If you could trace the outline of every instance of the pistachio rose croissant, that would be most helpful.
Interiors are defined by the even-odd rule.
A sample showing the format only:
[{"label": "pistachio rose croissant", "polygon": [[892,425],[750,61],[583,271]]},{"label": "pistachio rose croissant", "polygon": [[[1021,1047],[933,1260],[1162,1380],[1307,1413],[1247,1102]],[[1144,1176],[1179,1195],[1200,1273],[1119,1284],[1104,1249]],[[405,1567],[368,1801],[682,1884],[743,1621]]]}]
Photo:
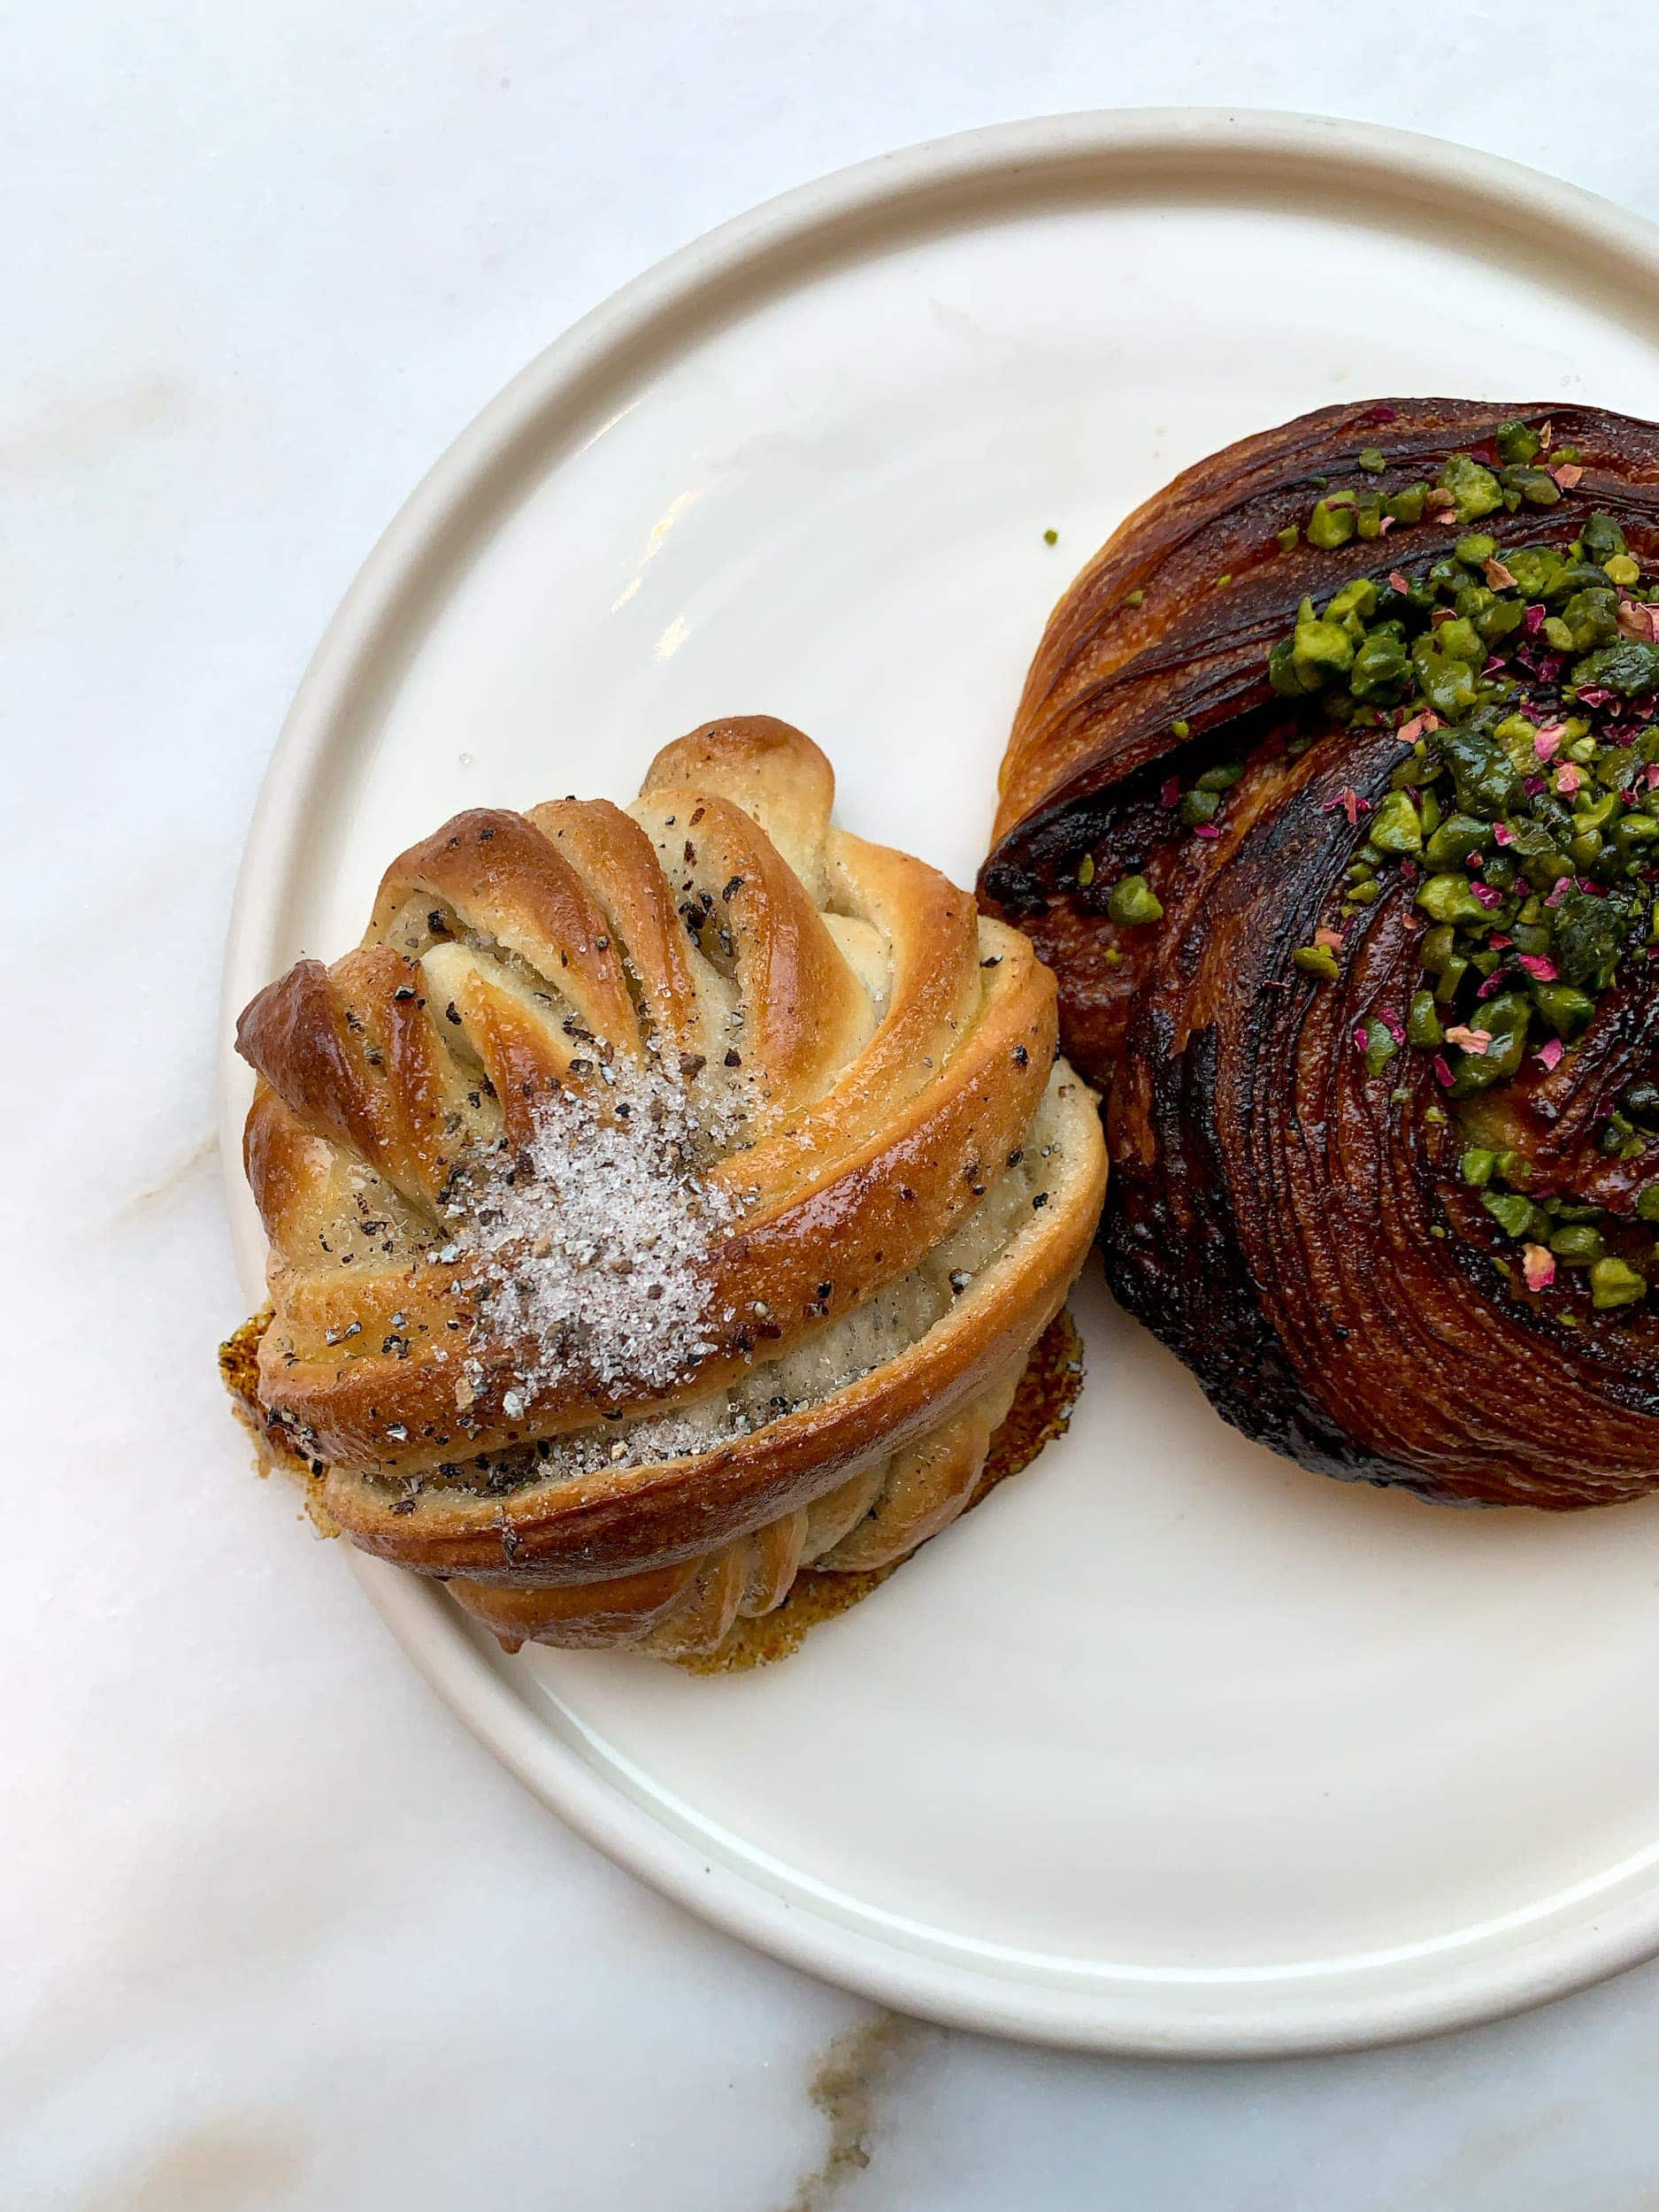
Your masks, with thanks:
[{"label": "pistachio rose croissant", "polygon": [[1320,411],[1193,467],[1125,523],[1060,602],[1039,648],[1008,749],[984,903],[1026,928],[1059,978],[1064,1048],[1103,1090],[1114,1175],[1102,1238],[1116,1294],[1188,1363],[1228,1420],[1316,1470],[1406,1486],[1433,1500],[1574,1508],[1631,1498],[1659,1485],[1659,429],[1595,410],[1402,400]]},{"label": "pistachio rose croissant", "polygon": [[257,1410],[273,1445],[320,1476],[326,1511],[357,1545],[449,1585],[505,1641],[628,1646],[669,1655],[717,1651],[738,1618],[778,1605],[802,1565],[858,1571],[899,1558],[961,1511],[1032,1347],[1061,1303],[1089,1244],[1106,1173],[1094,1099],[1056,1056],[1054,983],[1029,947],[925,864],[832,827],[833,772],[810,741],[779,721],[713,723],[660,753],[631,809],[595,801],[464,813],[392,864],[363,945],[330,967],[303,960],[246,1009],[237,1042],[260,1078],[246,1130],[246,1166],[269,1239],[272,1317],[258,1349]]}]

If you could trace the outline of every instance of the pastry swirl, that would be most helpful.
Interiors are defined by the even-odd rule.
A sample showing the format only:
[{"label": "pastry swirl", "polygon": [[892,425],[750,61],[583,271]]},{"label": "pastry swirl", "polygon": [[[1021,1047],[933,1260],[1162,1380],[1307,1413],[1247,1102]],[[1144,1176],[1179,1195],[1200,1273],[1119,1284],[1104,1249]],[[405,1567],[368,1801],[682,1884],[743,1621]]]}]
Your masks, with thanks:
[{"label": "pastry swirl", "polygon": [[362,946],[329,967],[303,960],[252,1002],[237,1043],[260,1078],[246,1129],[245,1164],[269,1240],[272,1318],[258,1351],[258,1399],[273,1443],[321,1471],[327,1513],[363,1548],[435,1576],[503,1638],[675,1652],[716,1649],[736,1617],[779,1603],[801,1564],[864,1569],[906,1553],[962,1509],[1031,1347],[1061,1303],[1089,1241],[1105,1165],[1092,1096],[1056,1056],[1054,985],[1025,942],[924,864],[833,827],[830,764],[801,733],[762,717],[711,724],[659,753],[633,807],[577,801],[464,813],[391,864]]},{"label": "pastry swirl", "polygon": [[1114,1175],[1101,1238],[1114,1292],[1192,1367],[1219,1411],[1248,1433],[1329,1474],[1404,1485],[1433,1500],[1571,1508],[1632,1498],[1659,1484],[1659,1317],[1650,1296],[1659,1204],[1655,891],[1659,889],[1659,430],[1599,411],[1400,400],[1320,411],[1202,462],[1124,523],[1056,608],[1033,664],[1003,764],[996,842],[980,879],[985,905],[1025,928],[1059,978],[1064,1049],[1103,1092]]}]

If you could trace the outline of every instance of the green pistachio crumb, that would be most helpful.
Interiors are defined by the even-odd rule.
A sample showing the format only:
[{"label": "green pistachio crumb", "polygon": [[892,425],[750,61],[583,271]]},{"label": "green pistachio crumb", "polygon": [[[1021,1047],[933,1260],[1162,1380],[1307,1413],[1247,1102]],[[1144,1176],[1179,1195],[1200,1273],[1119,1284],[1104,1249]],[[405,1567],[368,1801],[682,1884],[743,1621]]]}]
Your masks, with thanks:
[{"label": "green pistachio crumb", "polygon": [[1591,1267],[1589,1277],[1593,1306],[1599,1310],[1613,1309],[1634,1303],[1645,1298],[1647,1287],[1646,1279],[1622,1260],[1612,1256],[1597,1260]]},{"label": "green pistachio crumb", "polygon": [[1419,854],[1423,848],[1422,821],[1417,809],[1406,790],[1392,791],[1379,804],[1368,826],[1370,841],[1383,854],[1399,856]]},{"label": "green pistachio crumb", "polygon": [[1440,488],[1452,494],[1454,514],[1458,524],[1465,524],[1498,511],[1503,503],[1502,488],[1495,475],[1467,453],[1455,453],[1443,465],[1438,480]]},{"label": "green pistachio crumb", "polygon": [[1400,1048],[1389,1028],[1380,1018],[1373,1018],[1369,1025],[1364,1056],[1368,1074],[1374,1077],[1380,1073]]},{"label": "green pistachio crumb", "polygon": [[1108,903],[1108,911],[1111,920],[1120,925],[1135,926],[1153,925],[1163,918],[1164,907],[1143,874],[1132,874],[1120,879],[1111,891]]},{"label": "green pistachio crumb", "polygon": [[1438,1048],[1443,1041],[1443,1033],[1432,994],[1426,990],[1419,990],[1412,995],[1405,1025],[1409,1042],[1420,1049],[1431,1050]]},{"label": "green pistachio crumb", "polygon": [[1541,441],[1536,433],[1521,422],[1515,421],[1500,427],[1494,442],[1502,460],[1508,465],[1527,465],[1535,460],[1541,449]]},{"label": "green pistachio crumb", "polygon": [[1482,1203],[1486,1211],[1510,1237],[1519,1239],[1528,1233],[1537,1210],[1532,1201],[1521,1193],[1485,1190],[1482,1194]]},{"label": "green pistachio crumb", "polygon": [[1485,910],[1471,892],[1467,877],[1446,872],[1429,875],[1421,882],[1416,894],[1416,904],[1436,923],[1479,922],[1485,918]]},{"label": "green pistachio crumb", "polygon": [[1339,980],[1340,972],[1333,951],[1328,947],[1309,945],[1295,948],[1292,954],[1293,964],[1301,972],[1333,982]]},{"label": "green pistachio crumb", "polygon": [[1356,517],[1351,508],[1340,507],[1323,498],[1316,504],[1307,526],[1307,534],[1310,543],[1321,549],[1336,549],[1354,538],[1356,529]]}]

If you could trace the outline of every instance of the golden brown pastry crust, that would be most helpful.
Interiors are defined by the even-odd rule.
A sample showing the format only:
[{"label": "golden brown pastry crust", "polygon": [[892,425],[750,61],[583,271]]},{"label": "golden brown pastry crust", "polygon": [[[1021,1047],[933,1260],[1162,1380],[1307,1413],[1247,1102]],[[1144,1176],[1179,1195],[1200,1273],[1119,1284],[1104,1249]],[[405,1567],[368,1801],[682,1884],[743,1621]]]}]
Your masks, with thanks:
[{"label": "golden brown pastry crust", "polygon": [[[680,1651],[714,1648],[734,1617],[779,1601],[803,1561],[857,1570],[911,1548],[961,1509],[1030,1347],[1059,1306],[1086,1250],[1104,1184],[1104,1157],[1092,1096],[1056,1059],[1053,982],[1025,943],[924,864],[833,828],[829,764],[801,733],[762,717],[710,725],[659,754],[633,808],[574,801],[461,815],[388,870],[364,945],[329,968],[303,961],[251,1002],[237,1040],[261,1078],[247,1126],[246,1166],[271,1244],[272,1321],[259,1349],[259,1396],[278,1447],[326,1469],[326,1509],[357,1544],[450,1585],[502,1637]],[[528,1146],[550,1094],[604,1101],[606,1074],[666,1074],[741,1131],[705,1176],[732,1213],[699,1264],[710,1340],[680,1372],[630,1383],[579,1348],[551,1365],[482,1319],[455,1263],[444,1208],[481,1156]],[[680,1409],[696,1416],[762,1372],[792,1375],[819,1351],[827,1379],[680,1459],[634,1458],[625,1444],[634,1422]],[[849,1352],[891,1307],[910,1317],[867,1358]],[[596,1433],[625,1440],[619,1465],[591,1448]]]}]

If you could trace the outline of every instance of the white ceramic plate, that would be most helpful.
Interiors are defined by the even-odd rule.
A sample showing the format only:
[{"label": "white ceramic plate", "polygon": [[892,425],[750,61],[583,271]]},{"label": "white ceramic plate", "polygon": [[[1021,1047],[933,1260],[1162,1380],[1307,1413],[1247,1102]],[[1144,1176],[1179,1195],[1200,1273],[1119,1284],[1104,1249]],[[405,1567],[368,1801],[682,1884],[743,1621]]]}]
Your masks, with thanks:
[{"label": "white ceramic plate", "polygon": [[[1313,119],[1146,112],[1048,119],[902,152],[791,194],[680,253],[565,335],[489,407],[421,487],[371,558],[318,654],[278,749],[250,839],[228,959],[229,1010],[303,949],[332,957],[357,937],[382,863],[455,808],[581,791],[627,797],[658,742],[716,713],[767,710],[801,723],[837,762],[844,820],[972,878],[986,841],[996,763],[1025,664],[1052,600],[1125,510],[1217,445],[1329,400],[1384,393],[1581,398],[1659,416],[1659,247],[1650,228],[1558,183],[1434,142]],[[1471,2021],[1578,1985],[1659,1947],[1659,1504],[1565,1518],[1452,1512],[1312,1477],[1245,1442],[1211,1416],[1193,1381],[1087,1280],[1078,1296],[1090,1375],[1071,1435],[886,1586],[772,1671],[703,1680],[641,1661],[534,1651],[506,1662],[430,1586],[360,1563],[369,1591],[427,1678],[553,1809],[643,1878],[767,1949],[907,2009],[983,2028],[1123,2051],[1233,2055],[1356,2045]],[[257,1296],[261,1240],[235,1179],[231,1202],[247,1295]],[[247,1101],[242,1070],[227,1060],[227,1158]]]}]

